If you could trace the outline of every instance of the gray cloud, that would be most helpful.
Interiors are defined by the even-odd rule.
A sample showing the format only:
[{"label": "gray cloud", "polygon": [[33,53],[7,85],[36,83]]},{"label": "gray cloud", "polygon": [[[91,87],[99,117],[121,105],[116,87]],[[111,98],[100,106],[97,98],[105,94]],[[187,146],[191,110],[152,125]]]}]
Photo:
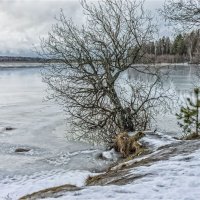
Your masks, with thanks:
[{"label": "gray cloud", "polygon": [[[62,8],[67,18],[72,18],[76,23],[80,23],[83,21],[83,17],[79,0],[0,0],[0,55],[31,55],[33,47],[39,45],[39,37],[46,37],[47,33],[51,29],[51,25],[55,23],[55,16],[58,16],[61,8]],[[147,8],[155,9],[162,5],[163,0],[146,0]]]},{"label": "gray cloud", "polygon": [[45,37],[50,29],[52,24],[55,23],[55,17],[59,14],[61,7],[64,11],[67,17],[71,17],[78,22],[81,20],[80,12],[80,5],[78,1],[68,0],[1,0],[0,3],[0,53],[1,55],[12,54],[21,54],[28,55],[32,53],[31,48],[32,50],[33,45],[37,45],[39,42],[39,37]]}]

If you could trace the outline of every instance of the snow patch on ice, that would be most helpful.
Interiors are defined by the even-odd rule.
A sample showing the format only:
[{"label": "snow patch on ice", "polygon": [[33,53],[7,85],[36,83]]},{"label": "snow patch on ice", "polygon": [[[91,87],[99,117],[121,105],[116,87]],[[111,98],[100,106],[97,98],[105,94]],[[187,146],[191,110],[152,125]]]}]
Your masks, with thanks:
[{"label": "snow patch on ice", "polygon": [[119,154],[113,149],[109,150],[111,151],[106,151],[102,152],[102,157],[107,160],[113,161],[117,161],[119,158]]}]

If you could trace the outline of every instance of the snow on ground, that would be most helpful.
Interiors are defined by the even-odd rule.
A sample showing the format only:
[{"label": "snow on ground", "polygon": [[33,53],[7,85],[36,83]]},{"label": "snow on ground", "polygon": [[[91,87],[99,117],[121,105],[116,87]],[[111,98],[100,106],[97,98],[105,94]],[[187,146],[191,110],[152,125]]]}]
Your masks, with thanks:
[{"label": "snow on ground", "polygon": [[150,149],[153,151],[157,150],[158,148],[164,145],[171,144],[173,142],[177,142],[177,140],[176,140],[170,135],[159,132],[155,132],[157,133],[147,131],[145,134],[145,137],[141,139],[141,141],[143,144],[147,144],[147,145],[152,148]]},{"label": "snow on ground", "polygon": [[10,178],[11,177],[7,177],[2,181],[0,183],[0,199],[11,198],[9,199],[16,200],[25,195],[28,194],[44,189],[61,185],[68,183],[68,184],[75,185],[79,187],[83,186],[85,182],[85,179],[91,174],[89,171],[79,170],[73,170],[69,171],[63,170],[53,170],[49,171],[44,171],[32,174],[31,176],[17,176]]},{"label": "snow on ground", "polygon": [[107,160],[116,161],[119,159],[119,155],[114,149],[110,149],[112,150],[102,152],[102,158]]},{"label": "snow on ground", "polygon": [[[92,199],[101,200],[105,200],[109,199],[118,200],[124,199],[129,200],[137,199],[152,200],[162,199],[166,200],[175,200],[179,199],[184,200],[195,200],[199,199],[200,195],[200,173],[199,169],[200,163],[200,150],[199,150],[189,155],[178,155],[166,161],[161,161],[156,163],[149,166],[134,168],[131,172],[136,174],[145,175],[143,178],[136,180],[131,184],[124,185],[120,186],[113,185],[107,186],[96,186],[84,187],[83,190],[72,192],[65,193],[64,196],[57,198],[60,200],[64,200],[68,199],[73,200],[87,200]],[[47,200],[52,200],[55,198],[47,198]]]}]

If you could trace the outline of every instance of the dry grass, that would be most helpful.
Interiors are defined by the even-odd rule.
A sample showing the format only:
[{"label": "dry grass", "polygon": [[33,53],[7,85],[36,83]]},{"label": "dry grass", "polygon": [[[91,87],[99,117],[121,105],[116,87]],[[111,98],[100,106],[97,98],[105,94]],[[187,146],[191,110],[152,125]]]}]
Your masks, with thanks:
[{"label": "dry grass", "polygon": [[117,134],[114,140],[114,144],[113,146],[116,151],[121,153],[124,158],[126,158],[130,156],[131,155],[140,155],[142,151],[143,147],[139,142],[140,139],[145,136],[144,132],[139,132],[134,135],[135,136],[129,136],[127,132],[123,132],[118,134]]},{"label": "dry grass", "polygon": [[41,198],[41,199],[43,198],[54,197],[56,198],[63,195],[60,194],[65,192],[72,191],[77,191],[81,189],[73,185],[66,184],[66,185],[59,186],[46,189],[38,191],[39,192],[35,192],[31,194],[21,197],[19,200],[35,200]]},{"label": "dry grass", "polygon": [[193,140],[200,139],[200,135],[195,133],[191,133],[191,134],[186,135],[180,138],[182,140]]}]

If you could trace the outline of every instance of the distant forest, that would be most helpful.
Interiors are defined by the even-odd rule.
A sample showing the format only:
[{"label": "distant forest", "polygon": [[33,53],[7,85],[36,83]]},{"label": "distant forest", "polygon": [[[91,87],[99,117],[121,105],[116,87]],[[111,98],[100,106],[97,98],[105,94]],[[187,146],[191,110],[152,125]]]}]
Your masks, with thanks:
[{"label": "distant forest", "polygon": [[149,42],[146,46],[147,57],[153,62],[161,63],[162,62],[172,63],[183,62],[196,63],[200,63],[200,30],[195,30],[191,32],[183,34],[179,34],[173,39],[168,38],[170,37],[163,37],[161,38],[157,41],[153,42]]},{"label": "distant forest", "polygon": [[[163,37],[158,40],[153,42],[149,42],[149,43],[145,45],[145,54],[146,52],[145,60],[142,60],[142,62],[147,63],[151,62],[152,63],[179,63],[183,62],[196,63],[200,63],[200,30],[195,30],[189,33],[181,34],[176,35],[174,39],[170,39],[170,37]],[[0,62],[43,62],[48,60],[50,59],[46,59],[35,57],[20,57],[4,56],[0,56]],[[59,62],[58,59],[57,62]]]},{"label": "distant forest", "polygon": [[35,57],[18,57],[14,56],[16,57],[10,56],[0,56],[0,62],[44,62],[45,60],[46,59]]}]

